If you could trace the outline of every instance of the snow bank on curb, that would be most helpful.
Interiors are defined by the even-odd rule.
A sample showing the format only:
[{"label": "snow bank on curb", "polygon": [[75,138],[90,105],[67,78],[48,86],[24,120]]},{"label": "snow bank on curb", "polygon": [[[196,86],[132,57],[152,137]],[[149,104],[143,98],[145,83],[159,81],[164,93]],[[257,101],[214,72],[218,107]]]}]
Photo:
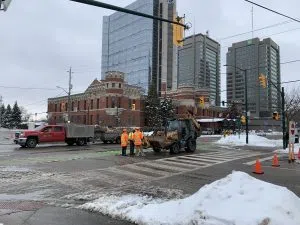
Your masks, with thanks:
[{"label": "snow bank on curb", "polygon": [[[274,152],[279,153],[288,153],[289,152],[289,148],[285,148],[287,149],[279,149],[274,151]],[[300,144],[295,144],[294,147],[294,154],[298,154],[300,148]]]},{"label": "snow bank on curb", "polygon": [[300,198],[286,188],[268,183],[254,178],[243,172],[235,172],[223,178],[203,187],[196,193],[186,198],[182,199],[170,200],[154,199],[148,196],[133,195],[117,196],[103,196],[95,201],[80,206],[80,208],[98,212],[134,222],[138,224],[151,225],[188,225],[192,224],[213,225],[256,225],[260,224],[277,225],[299,225],[300,219]]},{"label": "snow bank on curb", "polygon": [[[282,140],[271,140],[264,137],[258,136],[254,134],[249,134],[249,144],[247,144],[253,146],[270,147],[274,147],[282,145]],[[215,142],[218,144],[230,145],[237,146],[242,146],[246,145],[246,136],[245,134],[241,134],[240,137],[237,135],[232,135],[224,137],[223,137],[219,140]]]}]

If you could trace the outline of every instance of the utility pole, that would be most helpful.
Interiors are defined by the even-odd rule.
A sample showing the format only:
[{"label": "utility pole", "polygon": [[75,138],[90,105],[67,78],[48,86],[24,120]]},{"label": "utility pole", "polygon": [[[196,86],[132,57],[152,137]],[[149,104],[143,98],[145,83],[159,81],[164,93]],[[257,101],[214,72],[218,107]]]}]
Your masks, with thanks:
[{"label": "utility pole", "polygon": [[289,140],[286,140],[286,136],[285,132],[286,134],[285,127],[285,98],[284,87],[282,87],[281,96],[282,100],[281,104],[282,102],[282,122],[283,138],[283,149],[285,149],[287,143],[285,143]]},{"label": "utility pole", "polygon": [[71,109],[71,100],[70,98],[72,86],[72,81],[71,83],[72,79],[72,72],[73,74],[72,69],[72,67],[70,67],[69,71],[66,72],[69,72],[69,78],[68,93],[68,110],[67,108],[68,112],[68,121],[72,122],[71,121],[70,113]]},{"label": "utility pole", "polygon": [[246,118],[246,144],[248,144],[249,140],[249,134],[248,119],[248,94],[247,79],[247,70],[244,70],[245,78],[245,102]]}]

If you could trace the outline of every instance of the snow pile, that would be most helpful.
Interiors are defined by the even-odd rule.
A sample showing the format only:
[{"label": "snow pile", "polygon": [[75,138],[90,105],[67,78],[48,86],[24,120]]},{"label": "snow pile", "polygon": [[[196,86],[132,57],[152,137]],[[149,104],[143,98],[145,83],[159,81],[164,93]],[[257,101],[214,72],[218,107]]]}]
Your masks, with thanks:
[{"label": "snow pile", "polygon": [[[264,137],[259,136],[254,134],[249,134],[249,144],[247,144],[253,146],[270,147],[274,147],[282,145],[282,140],[271,140]],[[219,144],[229,145],[238,146],[242,146],[246,145],[246,136],[245,134],[241,134],[240,137],[237,135],[230,135],[222,138],[215,143]]]},{"label": "snow pile", "polygon": [[148,196],[133,195],[119,196],[103,196],[95,201],[80,206],[80,208],[98,212],[134,222],[138,224],[153,225],[157,225],[161,224],[168,225],[188,225],[192,224],[213,225],[256,225],[260,224],[277,225],[300,225],[300,198],[286,188],[268,183],[254,178],[243,172],[234,172],[224,178],[203,187],[196,193],[186,198],[182,199],[170,200],[154,199]]},{"label": "snow pile", "polygon": [[[280,153],[289,153],[289,148],[285,148],[287,149],[282,149],[276,150],[273,152]],[[298,153],[300,149],[300,144],[294,144],[294,154],[298,154]]]}]

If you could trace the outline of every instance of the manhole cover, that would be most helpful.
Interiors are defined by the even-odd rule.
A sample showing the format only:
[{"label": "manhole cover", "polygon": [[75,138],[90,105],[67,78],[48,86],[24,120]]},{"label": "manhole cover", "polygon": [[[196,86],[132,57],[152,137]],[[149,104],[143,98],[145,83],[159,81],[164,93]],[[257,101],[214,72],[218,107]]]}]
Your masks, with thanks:
[{"label": "manhole cover", "polygon": [[33,211],[42,208],[45,204],[41,202],[33,201],[19,201],[17,202],[0,202],[0,209],[7,209],[16,210],[29,211]]}]

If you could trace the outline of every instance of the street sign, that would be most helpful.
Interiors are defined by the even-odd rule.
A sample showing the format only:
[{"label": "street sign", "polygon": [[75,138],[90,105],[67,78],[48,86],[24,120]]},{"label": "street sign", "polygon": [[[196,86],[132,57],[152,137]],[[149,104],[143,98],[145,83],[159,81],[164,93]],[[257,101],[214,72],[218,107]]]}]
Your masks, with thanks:
[{"label": "street sign", "polygon": [[296,128],[295,123],[294,121],[290,121],[289,126],[289,142],[290,144],[294,144],[295,142],[295,130]]}]

